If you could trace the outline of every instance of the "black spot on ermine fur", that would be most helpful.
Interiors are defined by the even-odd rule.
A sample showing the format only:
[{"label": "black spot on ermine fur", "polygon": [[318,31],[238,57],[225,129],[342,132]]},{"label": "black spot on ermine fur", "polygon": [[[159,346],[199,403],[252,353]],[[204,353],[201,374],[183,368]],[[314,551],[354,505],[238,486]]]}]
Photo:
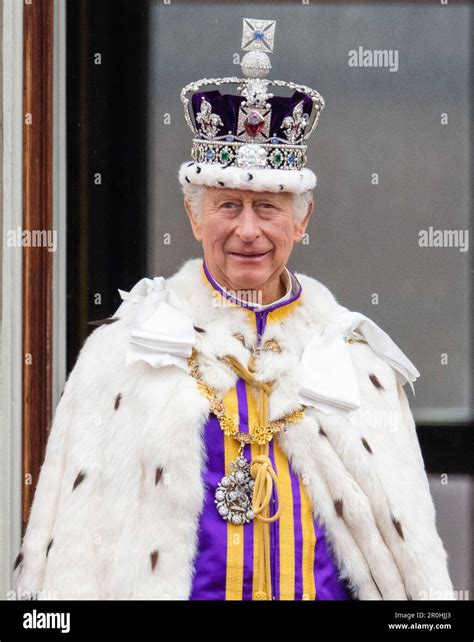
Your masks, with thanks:
[{"label": "black spot on ermine fur", "polygon": [[369,377],[370,380],[375,387],[379,389],[384,389],[384,388],[380,381],[375,374],[370,374]]},{"label": "black spot on ermine fur", "polygon": [[403,541],[404,539],[404,535],[401,523],[394,517],[392,515],[392,522],[398,534],[401,538]]},{"label": "black spot on ermine fur", "polygon": [[85,477],[85,473],[84,473],[81,471],[77,476],[74,482],[72,491],[73,490],[74,491],[77,487],[83,481]]}]

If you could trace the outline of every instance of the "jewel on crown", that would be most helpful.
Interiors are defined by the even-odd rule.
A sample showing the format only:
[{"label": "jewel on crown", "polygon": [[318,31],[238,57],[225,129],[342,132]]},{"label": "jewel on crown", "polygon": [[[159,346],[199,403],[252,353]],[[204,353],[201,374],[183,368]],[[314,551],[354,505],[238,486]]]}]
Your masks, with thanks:
[{"label": "jewel on crown", "polygon": [[[324,100],[318,92],[304,85],[267,78],[272,66],[268,54],[273,52],[276,21],[272,20],[261,20],[244,18],[241,47],[245,52],[240,63],[243,77],[205,78],[187,85],[181,92],[186,122],[194,133],[192,157],[195,162],[230,166],[294,170],[299,170],[306,165],[307,141],[316,129],[320,114],[324,107]],[[237,84],[237,95],[221,94],[219,90],[201,91],[203,87]],[[276,96],[268,90],[273,87],[293,89],[293,95],[288,97]],[[192,98],[186,97],[189,91]]]}]

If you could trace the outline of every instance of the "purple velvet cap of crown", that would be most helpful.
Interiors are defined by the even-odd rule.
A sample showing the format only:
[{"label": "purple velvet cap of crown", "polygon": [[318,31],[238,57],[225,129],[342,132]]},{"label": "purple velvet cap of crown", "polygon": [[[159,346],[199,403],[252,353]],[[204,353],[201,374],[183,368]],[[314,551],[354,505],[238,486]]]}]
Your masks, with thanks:
[{"label": "purple velvet cap of crown", "polygon": [[[191,104],[195,123],[196,121],[196,114],[201,110],[201,101],[203,96],[210,104],[213,113],[218,114],[223,122],[223,126],[218,131],[217,136],[227,135],[229,131],[235,136],[237,133],[238,117],[240,104],[245,100],[244,97],[230,94],[221,94],[219,90],[214,90],[203,92],[197,92],[192,95]],[[296,90],[291,97],[275,96],[267,101],[272,107],[269,133],[270,137],[274,135],[286,139],[286,135],[280,127],[285,117],[292,115],[293,110],[298,103],[303,99],[303,111],[310,116],[314,104],[308,95]],[[255,108],[257,111],[264,112],[263,108]]]}]

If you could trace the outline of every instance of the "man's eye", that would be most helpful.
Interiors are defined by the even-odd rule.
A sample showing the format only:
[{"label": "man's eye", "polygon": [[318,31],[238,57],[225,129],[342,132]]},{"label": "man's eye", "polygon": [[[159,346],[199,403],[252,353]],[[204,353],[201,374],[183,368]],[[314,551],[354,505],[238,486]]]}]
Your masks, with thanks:
[{"label": "man's eye", "polygon": [[273,208],[273,205],[270,203],[262,203],[262,206],[268,208]]},{"label": "man's eye", "polygon": [[226,202],[221,206],[228,209],[230,207],[226,207],[228,206],[232,207],[235,206],[235,203],[230,202]]}]

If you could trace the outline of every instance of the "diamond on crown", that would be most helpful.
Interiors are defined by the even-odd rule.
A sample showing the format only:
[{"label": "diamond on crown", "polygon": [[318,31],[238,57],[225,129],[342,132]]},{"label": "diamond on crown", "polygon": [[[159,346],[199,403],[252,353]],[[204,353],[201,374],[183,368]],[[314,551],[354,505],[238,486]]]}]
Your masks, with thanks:
[{"label": "diamond on crown", "polygon": [[294,144],[298,138],[302,135],[309,120],[309,115],[303,112],[303,101],[300,101],[294,108],[291,116],[284,117],[282,124],[282,128],[290,143]]},{"label": "diamond on crown", "polygon": [[267,162],[267,151],[257,144],[245,144],[238,149],[237,156],[237,166],[244,168],[262,168],[266,166]]},{"label": "diamond on crown", "polygon": [[271,106],[266,104],[268,100],[273,97],[273,94],[267,92],[268,85],[268,81],[258,78],[249,78],[244,87],[238,87],[237,90],[245,99],[244,106],[261,108],[264,107],[268,108]]},{"label": "diamond on crown", "polygon": [[211,138],[216,137],[219,127],[223,126],[222,120],[218,114],[212,113],[212,108],[210,103],[202,96],[200,111],[196,114],[196,120],[200,125],[200,131],[205,138]]},{"label": "diamond on crown", "polygon": [[273,51],[274,43],[274,39],[276,20],[263,20],[244,18],[243,23],[242,41],[241,46],[243,50],[259,50],[263,49],[270,53]]}]

